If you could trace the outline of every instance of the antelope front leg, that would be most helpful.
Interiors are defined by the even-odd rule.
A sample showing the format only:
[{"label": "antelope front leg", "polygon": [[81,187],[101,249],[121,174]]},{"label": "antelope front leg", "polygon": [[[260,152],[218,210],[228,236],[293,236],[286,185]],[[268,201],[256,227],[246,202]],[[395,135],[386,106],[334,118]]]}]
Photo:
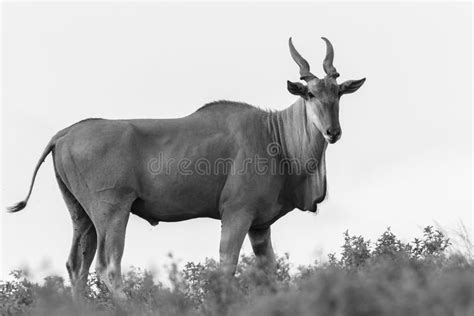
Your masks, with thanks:
[{"label": "antelope front leg", "polygon": [[259,266],[261,268],[270,274],[274,273],[276,270],[276,261],[274,252],[272,247],[271,240],[271,232],[270,227],[260,229],[251,229],[248,233],[251,244]]},{"label": "antelope front leg", "polygon": [[244,211],[236,212],[222,217],[222,222],[220,246],[220,260],[221,268],[226,275],[231,276],[235,274],[241,247],[251,224],[252,219],[251,216]]}]

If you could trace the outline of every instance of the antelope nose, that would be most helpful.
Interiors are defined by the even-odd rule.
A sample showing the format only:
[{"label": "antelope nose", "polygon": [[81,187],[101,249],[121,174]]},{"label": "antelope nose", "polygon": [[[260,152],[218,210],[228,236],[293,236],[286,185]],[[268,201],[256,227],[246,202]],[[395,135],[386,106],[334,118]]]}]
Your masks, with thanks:
[{"label": "antelope nose", "polygon": [[340,137],[341,133],[341,131],[340,127],[331,127],[333,128],[328,128],[326,132],[328,136],[329,136],[334,139],[338,139]]}]

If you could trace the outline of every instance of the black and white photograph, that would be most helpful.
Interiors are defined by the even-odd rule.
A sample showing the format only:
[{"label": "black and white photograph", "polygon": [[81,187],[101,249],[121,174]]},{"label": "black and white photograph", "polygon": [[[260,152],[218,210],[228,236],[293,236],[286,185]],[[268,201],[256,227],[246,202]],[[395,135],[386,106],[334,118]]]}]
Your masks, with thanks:
[{"label": "black and white photograph", "polygon": [[379,315],[474,316],[474,251],[472,189],[473,3],[469,1],[1,1],[1,113],[0,315],[139,315],[282,316]]}]

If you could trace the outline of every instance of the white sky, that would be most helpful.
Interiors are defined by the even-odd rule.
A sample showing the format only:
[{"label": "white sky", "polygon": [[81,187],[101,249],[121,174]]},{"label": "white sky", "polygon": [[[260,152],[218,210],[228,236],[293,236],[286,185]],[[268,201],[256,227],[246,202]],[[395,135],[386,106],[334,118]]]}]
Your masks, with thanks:
[{"label": "white sky", "polygon": [[[446,228],[454,228],[460,220],[472,231],[471,163],[472,129],[472,53],[471,4],[345,3],[186,4],[154,3],[27,4],[3,3],[2,34],[2,208],[24,198],[35,165],[44,147],[55,132],[79,120],[90,117],[119,118],[160,118],[185,116],[207,102],[219,99],[229,99],[275,109],[284,109],[296,99],[286,91],[286,79],[298,80],[298,68],[289,55],[287,41],[292,35],[296,47],[310,63],[315,74],[321,75],[325,48],[321,36],[329,37],[335,48],[335,65],[341,74],[340,81],[367,77],[367,81],[357,93],[342,97],[340,118],[343,131],[342,140],[329,148],[327,155],[329,197],[316,216],[296,210],[272,225],[274,249],[279,253],[289,252],[291,261],[296,265],[324,258],[328,252],[339,252],[344,229],[374,239],[388,226],[406,242],[421,234],[420,228],[435,222]],[[29,266],[39,280],[51,272],[66,275],[65,262],[68,255],[72,233],[71,221],[57,186],[50,156],[40,170],[28,207],[20,213],[1,215],[1,280],[14,268]],[[218,256],[220,221],[204,219],[175,223],[161,223],[155,227],[132,215],[128,227],[123,266],[159,267],[168,262],[166,255],[171,251],[181,262]],[[251,252],[250,243],[246,241],[242,251]]]}]

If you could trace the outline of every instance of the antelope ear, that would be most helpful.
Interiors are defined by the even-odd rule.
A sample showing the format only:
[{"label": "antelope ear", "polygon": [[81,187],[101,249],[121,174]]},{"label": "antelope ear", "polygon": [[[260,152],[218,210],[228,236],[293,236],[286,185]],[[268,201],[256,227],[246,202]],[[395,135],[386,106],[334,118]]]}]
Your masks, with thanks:
[{"label": "antelope ear", "polygon": [[301,83],[298,82],[294,83],[296,82],[287,81],[287,88],[290,93],[294,95],[298,95],[304,97],[307,95],[308,91],[308,90],[307,86]]},{"label": "antelope ear", "polygon": [[350,80],[346,81],[339,85],[339,95],[352,93],[358,90],[362,85],[365,82],[366,78],[362,78],[364,79],[356,80]]}]

